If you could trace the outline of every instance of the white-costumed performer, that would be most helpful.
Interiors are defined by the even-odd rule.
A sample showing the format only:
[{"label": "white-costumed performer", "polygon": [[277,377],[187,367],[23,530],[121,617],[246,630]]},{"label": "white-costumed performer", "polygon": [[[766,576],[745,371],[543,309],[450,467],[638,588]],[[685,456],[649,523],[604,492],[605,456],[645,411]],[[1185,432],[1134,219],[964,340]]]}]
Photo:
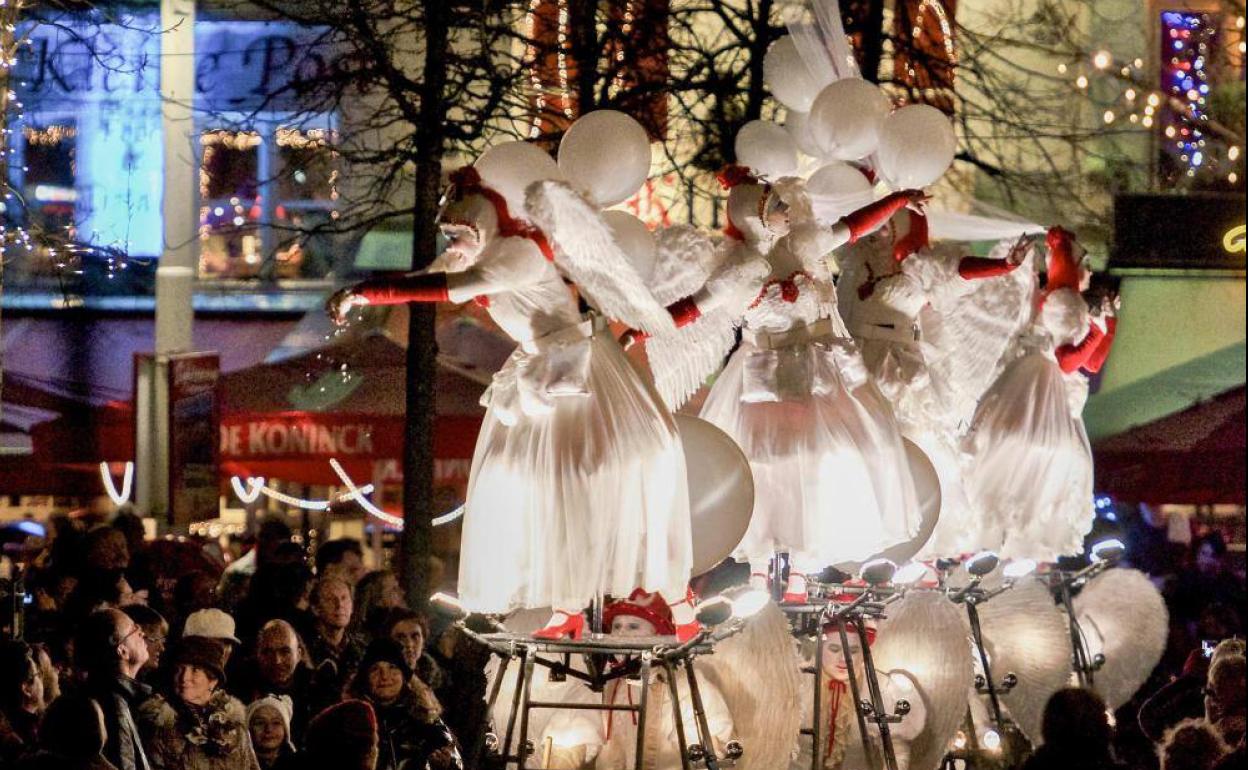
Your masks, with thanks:
[{"label": "white-costumed performer", "polygon": [[983,517],[980,546],[996,551],[1001,557],[1052,561],[1060,555],[1078,553],[1094,519],[1092,454],[1081,416],[1088,383],[1079,370],[1098,371],[1108,354],[1116,328],[1113,317],[1096,324],[1083,297],[1091,275],[1077,255],[1074,235],[1060,228],[1052,228],[1047,236],[1048,256],[1045,286],[1036,296],[1033,324],[1018,342],[1018,357],[1009,363],[981,401],[966,439],[971,461],[968,484],[977,514]]},{"label": "white-costumed performer", "polygon": [[[920,206],[927,198],[919,191],[898,192],[848,215],[830,227],[817,225],[799,179],[766,185],[739,168],[725,175],[728,197],[728,262],[701,291],[668,307],[679,328],[702,324],[743,323],[743,341],[713,385],[700,415],[736,439],[750,461],[757,492],[753,518],[735,557],[749,561],[757,580],[764,580],[768,563],[777,551],[790,553],[792,568],[786,595],[797,602],[806,600],[805,575],[837,563],[863,559],[911,536],[920,519],[901,435],[889,404],[872,382],[837,312],[830,252],[870,234],[904,206]],[[759,289],[755,281],[743,295],[739,284],[715,280],[743,262],[762,256],[769,269]],[[649,351],[652,369],[684,365],[663,353],[659,341]],[[736,270],[736,276],[758,280],[755,271]]]},{"label": "white-costumed performer", "polygon": [[[891,715],[903,699],[911,708],[901,721],[890,725],[891,742],[900,770],[936,770],[969,705],[966,683],[972,679],[972,668],[956,607],[938,592],[912,592],[890,608],[889,617],[877,626],[868,621],[868,636],[885,710]],[[866,757],[837,622],[824,627],[824,679],[820,687],[822,719],[818,726],[822,758],[817,766],[822,770],[865,770],[871,766]],[[861,697],[869,698],[859,637],[851,626],[848,637]],[[798,754],[789,765],[790,770],[811,769],[811,740],[802,740]],[[878,762],[882,762],[882,741],[878,728],[868,721],[868,739]],[[810,724],[812,715],[807,705],[806,724]]]},{"label": "white-costumed performer", "polygon": [[[773,770],[789,760],[800,726],[802,688],[799,664],[783,613],[774,605],[769,605],[739,634],[717,645],[715,654],[695,660],[699,690],[715,753],[722,759],[730,742],[739,741],[745,754],[734,765],[740,770]],[[541,745],[551,744],[550,767],[559,770],[634,770],[638,723],[635,714],[625,712],[566,710],[555,712],[543,728]],[[663,669],[655,669],[648,696],[643,767],[647,770],[680,770],[681,763],[669,682]],[[628,600],[613,602],[604,610],[604,625],[613,637],[638,637],[671,636],[675,622],[662,597],[637,591]],[[677,690],[686,745],[700,743],[686,673],[677,667]],[[608,706],[638,704],[640,682],[617,678],[597,697]],[[585,703],[583,695],[569,694],[564,684],[559,696]],[[546,698],[543,691],[533,697]]]},{"label": "white-costumed performer", "polygon": [[482,398],[488,407],[472,462],[464,519],[458,587],[461,600],[470,611],[500,613],[517,608],[552,606],[557,611],[539,637],[580,636],[585,622],[580,610],[599,594],[627,595],[637,585],[683,597],[693,564],[684,455],[674,421],[653,388],[637,374],[598,314],[583,315],[565,277],[604,314],[655,333],[672,327],[671,317],[653,299],[618,248],[595,210],[564,183],[538,180],[525,190],[497,190],[472,167],[453,173],[454,190],[440,225],[449,243],[443,261],[446,271],[369,280],[336,293],[329,309],[339,319],[354,305],[477,301],[519,346]]},{"label": "white-costumed performer", "polygon": [[1026,258],[1031,242],[1019,238],[1002,259],[967,257],[956,244],[929,244],[925,215],[905,211],[895,216],[889,229],[895,229],[899,219],[909,217],[909,229],[903,237],[886,238],[878,234],[846,249],[838,260],[843,267],[838,283],[838,297],[847,325],[876,384],[893,405],[902,433],[917,444],[930,459],[941,483],[940,519],[921,553],[934,558],[977,550],[976,518],[965,487],[963,464],[959,443],[961,429],[955,383],[944,380],[944,368],[930,368],[927,360],[941,360],[950,342],[963,349],[979,350],[992,344],[985,336],[948,340],[946,335],[928,333],[945,315],[959,312],[962,302],[977,289],[976,283],[1010,273]]}]

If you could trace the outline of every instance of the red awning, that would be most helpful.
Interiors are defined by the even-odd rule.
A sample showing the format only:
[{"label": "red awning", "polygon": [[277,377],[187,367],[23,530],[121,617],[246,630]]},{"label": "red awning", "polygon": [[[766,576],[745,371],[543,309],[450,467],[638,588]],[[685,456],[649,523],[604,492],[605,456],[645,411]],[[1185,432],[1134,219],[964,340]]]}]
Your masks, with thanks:
[{"label": "red awning", "polygon": [[1241,386],[1177,413],[1097,442],[1094,446],[1097,490],[1124,500],[1158,503],[1212,504],[1219,503],[1245,504],[1245,388]]}]

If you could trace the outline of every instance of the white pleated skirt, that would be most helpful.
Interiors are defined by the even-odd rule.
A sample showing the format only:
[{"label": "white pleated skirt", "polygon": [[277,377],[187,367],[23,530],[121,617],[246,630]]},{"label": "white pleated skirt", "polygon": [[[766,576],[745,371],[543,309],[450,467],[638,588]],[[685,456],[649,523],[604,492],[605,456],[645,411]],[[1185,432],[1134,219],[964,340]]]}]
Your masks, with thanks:
[{"label": "white pleated skirt", "polygon": [[461,600],[470,611],[496,613],[532,607],[583,608],[600,593],[626,597],[637,586],[673,597],[683,596],[693,566],[685,457],[674,421],[651,386],[641,378],[608,331],[599,331],[592,337],[586,395],[566,395],[551,399],[553,411],[543,416],[522,416],[509,427],[489,407],[475,448],[464,518],[458,589]]},{"label": "white pleated skirt", "polygon": [[1053,357],[1036,350],[1010,363],[980,402],[968,438],[973,459],[967,482],[979,517],[980,547],[996,550],[1003,558],[1027,558],[1050,562],[1060,555],[1078,553],[1094,519],[1092,453],[1082,420],[1072,413],[1069,395],[1070,384]]},{"label": "white pleated skirt", "polygon": [[750,389],[744,382],[750,358],[761,350],[747,341],[735,352],[709,394],[701,415],[736,439],[749,460],[755,481],[755,505],[751,524],[735,556],[758,563],[778,551],[790,552],[795,568],[808,572],[843,562],[861,560],[910,537],[920,522],[915,494],[899,429],[887,400],[867,378],[861,360],[848,340],[814,340],[779,352],[810,383],[803,393],[790,390],[777,401],[742,400]]}]

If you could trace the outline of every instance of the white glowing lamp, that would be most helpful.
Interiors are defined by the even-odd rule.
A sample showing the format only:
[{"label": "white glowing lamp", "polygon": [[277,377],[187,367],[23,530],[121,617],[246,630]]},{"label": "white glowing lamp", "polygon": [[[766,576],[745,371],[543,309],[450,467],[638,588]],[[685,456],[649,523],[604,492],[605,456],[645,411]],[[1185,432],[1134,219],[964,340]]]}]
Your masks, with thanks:
[{"label": "white glowing lamp", "polygon": [[921,580],[928,573],[928,567],[921,562],[910,562],[898,569],[893,577],[893,582],[898,585],[911,585]]},{"label": "white glowing lamp", "polygon": [[1002,739],[1000,734],[994,729],[987,729],[984,733],[981,739],[981,745],[986,749],[993,752],[999,751],[1002,746]]},{"label": "white glowing lamp", "polygon": [[1118,538],[1108,538],[1094,544],[1091,549],[1091,557],[1094,562],[1115,561],[1120,558],[1125,554],[1126,548],[1125,544]]},{"label": "white glowing lamp", "polygon": [[967,571],[972,575],[980,577],[986,576],[996,569],[1000,562],[1000,558],[993,551],[982,551],[969,558],[965,564]]},{"label": "white glowing lamp", "polygon": [[1037,564],[1035,560],[1031,559],[1018,559],[1010,562],[1003,568],[1003,573],[1006,578],[1012,580],[1018,580],[1032,574],[1037,568]]},{"label": "white glowing lamp", "polygon": [[430,597],[430,606],[439,613],[453,620],[459,620],[465,617],[469,614],[467,610],[458,598],[443,592],[438,592]]},{"label": "white glowing lamp", "polygon": [[897,565],[889,559],[883,558],[876,558],[868,561],[862,565],[860,572],[860,578],[872,586],[886,584],[892,579],[897,571]]}]

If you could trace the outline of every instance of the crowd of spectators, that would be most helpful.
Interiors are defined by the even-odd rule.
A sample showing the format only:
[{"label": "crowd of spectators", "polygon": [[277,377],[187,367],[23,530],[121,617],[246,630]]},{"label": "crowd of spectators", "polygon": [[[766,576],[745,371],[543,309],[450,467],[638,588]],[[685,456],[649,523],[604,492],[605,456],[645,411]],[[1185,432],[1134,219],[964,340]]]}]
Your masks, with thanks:
[{"label": "crowd of spectators", "polygon": [[[20,641],[0,642],[0,769],[41,770],[474,770],[483,767],[487,652],[452,626],[440,628],[409,604],[394,572],[367,569],[359,541],[329,539],[309,554],[278,515],[262,519],[251,548],[224,567],[173,558],[160,541],[145,540],[140,519],[122,513],[107,523],[55,519],[49,537],[17,556],[29,597]],[[1024,766],[1028,770],[1099,768],[1141,770],[1218,770],[1245,766],[1245,661],[1241,619],[1244,579],[1218,532],[1205,532],[1185,548],[1172,542],[1144,514],[1127,536],[1132,565],[1149,573],[1168,600],[1172,623],[1167,654],[1135,699],[1112,716],[1094,692],[1070,688],[1055,695],[1045,714],[1042,737]]]},{"label": "crowd of spectators", "polygon": [[453,627],[436,632],[425,615],[410,608],[396,576],[387,570],[367,571],[360,542],[344,538],[321,543],[311,560],[279,516],[263,519],[252,549],[219,572],[209,563],[173,564],[143,537],[142,521],[128,513],[87,529],[77,522],[58,519],[38,551],[19,558],[30,599],[24,612],[22,640],[0,644],[0,769],[41,770],[462,770],[473,767],[484,732],[484,656],[468,648]]}]

